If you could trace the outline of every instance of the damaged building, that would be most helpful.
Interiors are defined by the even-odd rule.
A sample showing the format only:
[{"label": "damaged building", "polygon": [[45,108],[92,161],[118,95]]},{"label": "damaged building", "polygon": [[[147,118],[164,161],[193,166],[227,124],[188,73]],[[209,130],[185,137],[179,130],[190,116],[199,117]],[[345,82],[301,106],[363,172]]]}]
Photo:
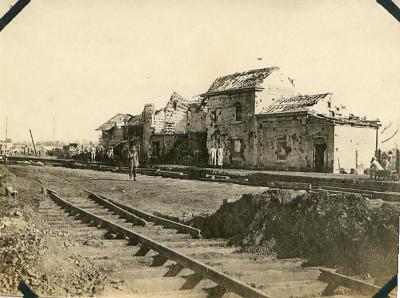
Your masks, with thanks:
[{"label": "damaged building", "polygon": [[99,144],[104,148],[108,148],[112,147],[125,140],[125,126],[133,116],[128,114],[119,113],[97,128],[96,131],[100,131],[101,135],[99,139]]},{"label": "damaged building", "polygon": [[334,102],[333,95],[329,93],[312,95],[304,95],[296,94],[292,80],[281,73],[278,67],[273,67],[244,72],[217,78],[206,93],[202,95],[208,106],[208,111],[206,123],[207,129],[207,147],[224,147],[224,163],[239,167],[256,168],[276,170],[283,170],[329,172],[340,172],[366,168],[376,149],[376,132],[380,125],[379,121],[372,121],[352,115],[344,115],[344,107]]},{"label": "damaged building", "polygon": [[302,171],[331,172],[348,172],[361,171],[369,166],[369,162],[377,149],[377,132],[381,123],[377,120],[370,120],[347,113],[345,107],[336,101],[332,93],[302,95],[297,92],[292,80],[277,67],[268,67],[219,77],[211,85],[208,91],[194,100],[189,101],[176,92],[172,93],[164,108],[156,110],[153,104],[146,104],[141,115],[118,114],[97,129],[102,131],[101,143],[105,148],[122,142],[140,147],[141,158],[155,163],[160,162],[205,165],[208,160],[208,153],[212,147],[222,147],[224,151],[224,165],[234,167]]},{"label": "damaged building", "polygon": [[373,121],[351,115],[344,115],[345,109],[341,104],[334,104],[333,94],[329,93],[311,95],[301,95],[289,98],[281,98],[269,106],[264,113],[256,115],[258,126],[257,132],[258,140],[258,152],[257,164],[263,167],[273,169],[325,172],[350,172],[355,170],[362,171],[368,167],[372,156],[374,156],[376,149],[377,130],[381,124],[377,121]]},{"label": "damaged building", "polygon": [[139,149],[140,155],[140,160],[148,162],[181,162],[190,161],[194,158],[207,158],[205,117],[206,117],[205,107],[200,107],[198,101],[189,101],[176,92],[173,92],[166,104],[164,108],[155,110],[154,104],[146,104],[142,113],[138,115],[122,114],[118,114],[96,129],[102,132],[99,143],[105,149],[114,148],[118,152],[127,151],[129,147],[135,146]]},{"label": "damaged building", "polygon": [[138,150],[141,156],[142,155],[144,154],[143,147],[143,137],[144,125],[142,113],[138,115],[134,115],[124,124],[123,128],[124,132],[124,139],[126,148],[135,146]]},{"label": "damaged building", "polygon": [[146,104],[143,111],[143,120],[144,124],[143,137],[143,145],[146,156],[153,161],[174,160],[178,157],[178,152],[182,150],[187,140],[187,123],[188,117],[189,101],[184,98],[176,92],[173,92],[169,100],[164,108],[156,110],[155,109],[153,104]]}]

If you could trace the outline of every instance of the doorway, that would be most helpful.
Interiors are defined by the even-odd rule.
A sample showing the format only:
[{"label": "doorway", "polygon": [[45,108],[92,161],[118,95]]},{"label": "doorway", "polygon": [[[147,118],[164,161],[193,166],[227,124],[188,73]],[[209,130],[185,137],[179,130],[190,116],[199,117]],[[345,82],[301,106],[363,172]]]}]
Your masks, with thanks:
[{"label": "doorway", "polygon": [[325,158],[326,144],[315,144],[315,153],[314,158],[315,170],[318,172],[324,172],[325,168]]},{"label": "doorway", "polygon": [[159,157],[160,155],[160,141],[153,141],[152,144],[152,156],[155,157]]}]

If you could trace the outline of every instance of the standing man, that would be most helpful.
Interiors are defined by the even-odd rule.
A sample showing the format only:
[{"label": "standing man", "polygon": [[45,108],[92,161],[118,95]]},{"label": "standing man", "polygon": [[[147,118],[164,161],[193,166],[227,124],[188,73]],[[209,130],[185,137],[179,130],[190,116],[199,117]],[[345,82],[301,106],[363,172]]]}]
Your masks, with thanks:
[{"label": "standing man", "polygon": [[381,164],[384,170],[387,170],[388,168],[390,158],[388,154],[385,152],[383,152],[382,155],[381,160]]},{"label": "standing man", "polygon": [[113,162],[114,156],[114,152],[113,148],[110,148],[107,154],[109,163],[112,164]]},{"label": "standing man", "polygon": [[217,160],[217,150],[212,144],[210,151],[210,165],[214,168],[215,168]]},{"label": "standing man", "polygon": [[139,165],[138,151],[137,151],[136,147],[134,147],[129,151],[128,156],[128,157],[130,165],[129,179],[131,180],[133,176],[133,180],[136,181],[136,170]]},{"label": "standing man", "polygon": [[94,162],[95,162],[96,153],[96,149],[93,145],[91,148],[91,161]]},{"label": "standing man", "polygon": [[224,152],[224,150],[221,145],[220,145],[217,151],[217,163],[218,167],[222,168],[223,164]]}]

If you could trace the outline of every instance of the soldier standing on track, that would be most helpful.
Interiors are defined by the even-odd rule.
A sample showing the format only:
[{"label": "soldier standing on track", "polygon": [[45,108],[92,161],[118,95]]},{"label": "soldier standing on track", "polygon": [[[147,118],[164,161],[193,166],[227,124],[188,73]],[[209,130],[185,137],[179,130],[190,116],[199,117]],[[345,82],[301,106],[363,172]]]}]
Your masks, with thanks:
[{"label": "soldier standing on track", "polygon": [[136,170],[139,165],[138,151],[137,151],[136,147],[134,147],[129,151],[128,156],[128,157],[130,165],[129,179],[131,180],[133,176],[133,180],[136,181]]}]

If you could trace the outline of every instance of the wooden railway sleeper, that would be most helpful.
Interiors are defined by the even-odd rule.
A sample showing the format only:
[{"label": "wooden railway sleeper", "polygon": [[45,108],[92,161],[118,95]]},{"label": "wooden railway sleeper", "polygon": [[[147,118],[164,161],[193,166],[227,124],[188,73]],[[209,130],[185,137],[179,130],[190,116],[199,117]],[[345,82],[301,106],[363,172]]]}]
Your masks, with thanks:
[{"label": "wooden railway sleeper", "polygon": [[151,250],[156,252],[164,257],[165,259],[173,261],[179,264],[183,268],[187,268],[194,272],[193,276],[189,276],[187,282],[183,285],[181,289],[194,287],[203,279],[208,279],[214,282],[222,288],[226,289],[226,291],[233,292],[244,297],[261,297],[266,298],[271,297],[264,293],[244,283],[214,269],[189,257],[169,248],[146,237],[124,227],[99,217],[69,203],[63,199],[54,191],[49,191],[51,199],[64,208],[84,215],[84,220],[91,219],[98,223],[101,223],[104,228],[115,231],[132,243],[140,244],[140,254],[146,255]]},{"label": "wooden railway sleeper", "polygon": [[111,202],[102,198],[91,193],[89,193],[89,199],[90,199],[100,205],[111,211],[115,214],[125,219],[129,222],[135,225],[141,226],[145,226],[146,225],[146,221],[139,217],[131,213],[130,213]]},{"label": "wooden railway sleeper", "polygon": [[203,278],[203,276],[202,275],[195,272],[195,273],[185,276],[183,276],[187,279],[180,289],[181,290],[188,290],[193,289],[200,283]]},{"label": "wooden railway sleeper", "polygon": [[164,275],[164,277],[174,277],[178,275],[184,268],[183,266],[178,263],[168,265],[169,269]]},{"label": "wooden railway sleeper", "polygon": [[153,257],[152,265],[151,263],[150,267],[159,267],[164,265],[168,260],[166,257],[161,254],[158,254]]},{"label": "wooden railway sleeper", "polygon": [[89,198],[97,202],[101,202],[101,204],[107,204],[107,202],[122,209],[130,214],[133,214],[147,221],[153,222],[156,225],[161,225],[166,228],[174,229],[178,231],[178,233],[187,233],[191,234],[195,238],[201,238],[201,230],[176,222],[154,215],[145,212],[119,203],[112,200],[103,196],[99,195],[87,190],[84,190],[89,194]]}]

